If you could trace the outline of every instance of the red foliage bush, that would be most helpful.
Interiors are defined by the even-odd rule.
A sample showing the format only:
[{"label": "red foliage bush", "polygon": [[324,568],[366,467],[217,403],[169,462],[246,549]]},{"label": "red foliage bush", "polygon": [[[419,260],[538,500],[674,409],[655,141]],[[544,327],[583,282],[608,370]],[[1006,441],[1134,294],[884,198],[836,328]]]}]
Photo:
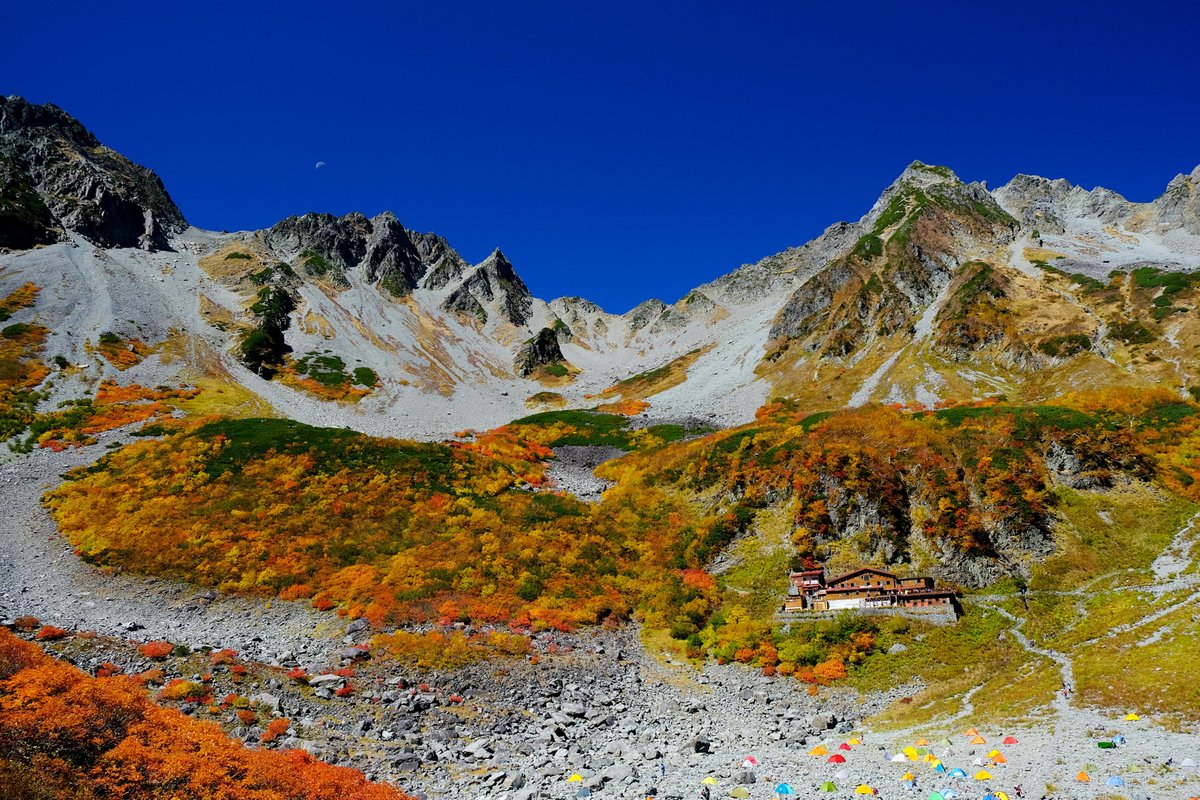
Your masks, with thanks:
[{"label": "red foliage bush", "polygon": [[69,633],[65,630],[56,626],[46,625],[41,628],[35,635],[35,639],[42,641],[55,641],[65,638]]},{"label": "red foliage bush", "polygon": [[138,647],[138,652],[144,657],[157,660],[166,658],[173,652],[174,646],[169,642],[160,640],[147,642]]},{"label": "red foliage bush", "polygon": [[257,719],[257,715],[254,711],[247,709],[241,709],[236,711],[236,716],[241,723],[245,725],[252,725]]},{"label": "red foliage bush", "polygon": [[18,630],[27,631],[33,630],[39,627],[41,623],[38,618],[30,615],[25,615],[16,618],[13,623],[13,627]]},{"label": "red foliage bush", "polygon": [[353,683],[348,682],[344,685],[333,692],[338,697],[346,697],[353,694],[354,688]]}]

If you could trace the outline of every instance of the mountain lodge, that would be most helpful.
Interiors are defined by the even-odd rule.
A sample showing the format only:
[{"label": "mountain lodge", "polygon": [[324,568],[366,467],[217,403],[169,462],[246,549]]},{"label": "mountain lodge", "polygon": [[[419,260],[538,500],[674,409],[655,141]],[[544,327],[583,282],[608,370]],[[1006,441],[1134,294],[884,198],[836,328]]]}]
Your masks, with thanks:
[{"label": "mountain lodge", "polygon": [[783,607],[783,611],[833,611],[847,609],[884,609],[895,608],[925,610],[957,610],[957,596],[952,590],[936,588],[931,577],[900,577],[890,572],[870,567],[862,567],[826,581],[823,568],[790,573],[788,595]]}]

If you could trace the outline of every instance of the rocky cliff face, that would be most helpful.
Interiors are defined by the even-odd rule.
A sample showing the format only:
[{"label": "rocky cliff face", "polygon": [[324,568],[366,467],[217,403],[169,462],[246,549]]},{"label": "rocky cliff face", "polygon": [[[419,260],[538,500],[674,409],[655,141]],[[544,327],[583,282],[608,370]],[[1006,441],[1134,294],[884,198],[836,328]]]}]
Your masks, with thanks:
[{"label": "rocky cliff face", "polygon": [[187,224],[157,175],[104,146],[79,122],[54,105],[33,105],[19,97],[0,98],[0,214],[6,222],[0,245],[16,249],[58,241],[66,229],[77,233],[101,247],[169,248],[168,237],[185,229]]}]

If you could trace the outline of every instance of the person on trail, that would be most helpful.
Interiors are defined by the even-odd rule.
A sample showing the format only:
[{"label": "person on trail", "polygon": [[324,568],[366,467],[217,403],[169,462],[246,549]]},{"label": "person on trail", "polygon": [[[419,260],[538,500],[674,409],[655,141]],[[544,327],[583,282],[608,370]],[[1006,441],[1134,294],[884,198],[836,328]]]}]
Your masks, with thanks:
[{"label": "person on trail", "polygon": [[700,791],[700,797],[704,800],[711,800],[711,796],[709,784],[703,784]]},{"label": "person on trail", "polygon": [[1022,798],[1024,797],[1023,790],[1022,786],[1019,784],[1014,787],[1014,793],[1017,797]]}]

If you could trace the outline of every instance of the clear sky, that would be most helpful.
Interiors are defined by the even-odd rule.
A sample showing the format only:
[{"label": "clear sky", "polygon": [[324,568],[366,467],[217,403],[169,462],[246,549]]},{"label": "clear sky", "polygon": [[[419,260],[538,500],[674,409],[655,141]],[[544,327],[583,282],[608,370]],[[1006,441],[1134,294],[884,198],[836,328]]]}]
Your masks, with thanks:
[{"label": "clear sky", "polygon": [[76,116],[108,145],[157,171],[191,223],[210,229],[256,229],[305,211],[377,213],[389,208],[411,229],[439,231],[471,262],[500,246],[538,296],[583,295],[618,313],[653,295],[672,303],[694,285],[813,237],[834,221],[860,217],[912,159],[951,166],[962,178],[999,185],[1021,171],[1111,188],[1136,201],[1155,198],[1173,176],[1200,164],[1200,4],[1190,0],[1127,2],[681,2],[294,2],[12,3],[3,11],[0,92],[58,104]]}]

